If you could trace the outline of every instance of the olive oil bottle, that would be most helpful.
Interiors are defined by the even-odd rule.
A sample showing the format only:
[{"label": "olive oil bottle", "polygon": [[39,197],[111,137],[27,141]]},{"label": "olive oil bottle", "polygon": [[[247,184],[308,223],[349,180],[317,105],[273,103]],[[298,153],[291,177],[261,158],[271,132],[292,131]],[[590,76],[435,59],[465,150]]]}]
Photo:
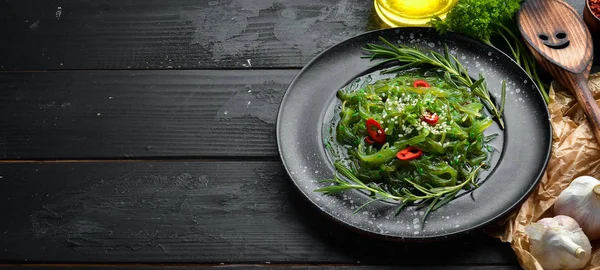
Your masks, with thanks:
[{"label": "olive oil bottle", "polygon": [[437,15],[443,19],[445,16],[456,4],[459,0],[374,0],[374,7],[379,17],[387,24],[392,27],[405,26],[423,26],[427,24],[433,15]]}]

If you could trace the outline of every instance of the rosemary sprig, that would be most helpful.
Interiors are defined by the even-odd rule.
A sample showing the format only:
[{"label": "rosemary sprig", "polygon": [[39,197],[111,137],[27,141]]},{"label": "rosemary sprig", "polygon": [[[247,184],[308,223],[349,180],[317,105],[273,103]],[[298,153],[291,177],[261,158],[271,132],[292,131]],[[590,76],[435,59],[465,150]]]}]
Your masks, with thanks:
[{"label": "rosemary sprig", "polygon": [[460,85],[470,88],[473,93],[480,98],[497,121],[502,129],[504,129],[504,124],[502,117],[506,93],[506,85],[503,80],[501,92],[501,104],[498,106],[492,99],[483,74],[479,72],[479,79],[475,81],[469,76],[468,71],[458,60],[456,56],[452,55],[448,52],[448,47],[444,44],[444,56],[432,50],[425,54],[418,49],[399,44],[396,46],[382,37],[378,37],[386,46],[375,44],[369,44],[363,49],[371,54],[366,57],[372,60],[379,58],[385,59],[374,66],[396,61],[399,62],[399,66],[384,71],[381,73],[391,73],[406,69],[425,65],[439,68],[444,71],[444,78],[450,84],[457,87]]},{"label": "rosemary sprig", "polygon": [[[515,62],[524,69],[526,73],[530,76],[541,91],[541,93],[546,103],[550,102],[548,94],[546,90],[549,87],[543,82],[542,82],[537,72],[536,60],[533,55],[525,46],[521,40],[521,38],[515,34],[513,30],[501,23],[497,23],[492,24],[497,28],[495,32],[499,35],[508,47],[512,54]],[[484,42],[492,46],[494,46],[489,40]]]},{"label": "rosemary sprig", "polygon": [[[472,170],[465,181],[453,186],[433,188],[428,188],[407,179],[404,180],[422,194],[416,194],[405,188],[401,189],[403,194],[394,195],[374,184],[365,184],[360,180],[347,168],[339,162],[335,162],[334,165],[337,172],[332,179],[321,181],[335,184],[314,190],[328,195],[339,193],[348,190],[362,190],[370,193],[371,200],[357,208],[356,213],[368,205],[376,201],[391,200],[397,201],[399,205],[394,215],[399,214],[402,209],[407,205],[411,203],[422,205],[430,204],[422,218],[423,225],[430,212],[438,209],[442,206],[453,200],[459,192],[465,188],[471,189],[478,186],[475,182],[479,171],[485,164],[482,164]],[[340,177],[340,173],[344,178]]]}]

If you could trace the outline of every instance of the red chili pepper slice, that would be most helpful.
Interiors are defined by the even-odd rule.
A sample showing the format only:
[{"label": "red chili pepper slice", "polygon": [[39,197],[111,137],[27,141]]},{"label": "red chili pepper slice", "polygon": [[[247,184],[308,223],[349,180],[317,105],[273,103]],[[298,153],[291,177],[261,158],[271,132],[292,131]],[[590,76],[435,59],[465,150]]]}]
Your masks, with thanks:
[{"label": "red chili pepper slice", "polygon": [[423,120],[429,124],[432,125],[438,124],[437,123],[439,119],[439,115],[438,117],[437,113],[432,113],[428,111],[426,115],[423,116]]},{"label": "red chili pepper slice", "polygon": [[419,157],[423,154],[423,151],[414,146],[410,146],[400,151],[396,154],[396,156],[398,159],[406,161],[418,158]]},{"label": "red chili pepper slice", "polygon": [[375,141],[374,141],[368,136],[364,138],[365,143],[369,144],[371,145],[375,143]]},{"label": "red chili pepper slice", "polygon": [[419,80],[414,81],[413,83],[413,87],[417,88],[418,87],[430,87],[430,86],[427,81],[419,79]]},{"label": "red chili pepper slice", "polygon": [[382,144],[386,142],[386,135],[382,127],[377,121],[372,118],[369,118],[366,122],[366,129],[369,136],[372,140],[378,143]]}]

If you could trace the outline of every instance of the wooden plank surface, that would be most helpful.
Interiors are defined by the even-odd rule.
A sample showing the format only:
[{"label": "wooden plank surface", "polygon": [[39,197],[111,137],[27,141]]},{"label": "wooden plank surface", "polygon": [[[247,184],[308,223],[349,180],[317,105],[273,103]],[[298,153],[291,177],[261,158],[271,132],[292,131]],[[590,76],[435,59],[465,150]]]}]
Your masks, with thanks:
[{"label": "wooden plank surface", "polygon": [[202,1],[180,0],[144,0],[124,1],[116,0],[88,1],[8,0],[3,2],[5,8],[0,8],[0,33],[9,39],[0,43],[0,68],[12,69],[178,69],[228,67],[242,68],[251,67],[301,67],[318,53],[331,46],[370,28],[372,2],[360,0],[293,1],[267,0],[228,0]]},{"label": "wooden plank surface", "polygon": [[81,265],[59,264],[56,265],[46,264],[40,265],[0,265],[0,269],[4,268],[17,269],[34,269],[41,268],[79,270],[122,270],[126,269],[133,270],[192,270],[221,269],[271,269],[275,270],[280,269],[324,269],[347,270],[410,270],[414,269],[419,270],[498,270],[521,269],[520,267],[516,266],[493,265],[487,266],[454,266],[450,265],[444,266],[392,266],[370,265],[366,266],[358,265],[330,265],[326,264],[316,265],[312,264],[306,265],[290,264],[235,264],[199,265],[195,264],[187,265],[104,265]]},{"label": "wooden plank surface", "polygon": [[423,244],[409,244],[388,242],[359,235],[329,220],[304,200],[288,178],[280,162],[206,162],[154,162],[4,163],[0,164],[0,211],[3,219],[0,223],[0,261],[18,263],[84,262],[91,263],[268,263],[396,265],[504,265],[513,266],[517,264],[514,254],[508,245],[479,232],[446,242]]},{"label": "wooden plank surface", "polygon": [[170,157],[277,157],[275,126],[280,101],[289,83],[299,70],[253,70],[235,71],[215,70],[211,71],[72,71],[50,72],[0,72],[0,146],[0,159],[48,159]]},{"label": "wooden plank surface", "polygon": [[[210,1],[174,0],[133,0],[129,1],[113,0],[79,1],[44,0],[0,0],[0,32],[3,40],[0,44],[0,69],[172,69],[293,67],[302,67],[319,53],[335,44],[366,31],[384,27],[372,9],[373,1],[355,0],[327,0],[323,1],[307,0],[218,0]],[[581,14],[584,0],[567,0]]]},{"label": "wooden plank surface", "polygon": [[59,264],[56,265],[46,264],[40,265],[0,265],[0,269],[4,268],[17,269],[34,269],[41,268],[79,270],[122,270],[126,269],[133,270],[189,270],[224,269],[271,269],[275,270],[280,269],[324,269],[347,270],[406,270],[411,269],[422,270],[498,270],[521,269],[520,267],[516,266],[490,265],[492,266],[399,266],[392,266],[370,265],[366,266],[358,265],[316,265],[312,264],[306,265],[300,265],[294,264],[290,265],[284,264],[235,264],[199,265],[195,264],[189,265],[108,265],[81,265]]}]

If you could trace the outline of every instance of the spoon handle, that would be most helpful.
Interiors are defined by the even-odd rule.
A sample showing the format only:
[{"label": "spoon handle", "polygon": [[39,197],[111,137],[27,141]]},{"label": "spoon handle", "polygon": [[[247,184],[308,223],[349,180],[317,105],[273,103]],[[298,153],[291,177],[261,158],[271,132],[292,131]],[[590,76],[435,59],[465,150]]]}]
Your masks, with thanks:
[{"label": "spoon handle", "polygon": [[578,102],[581,106],[586,116],[591,128],[594,135],[600,145],[600,109],[591,92],[588,87],[588,81],[586,77],[582,74],[576,74],[565,72],[566,73],[563,79],[569,84],[566,84],[573,92]]}]

